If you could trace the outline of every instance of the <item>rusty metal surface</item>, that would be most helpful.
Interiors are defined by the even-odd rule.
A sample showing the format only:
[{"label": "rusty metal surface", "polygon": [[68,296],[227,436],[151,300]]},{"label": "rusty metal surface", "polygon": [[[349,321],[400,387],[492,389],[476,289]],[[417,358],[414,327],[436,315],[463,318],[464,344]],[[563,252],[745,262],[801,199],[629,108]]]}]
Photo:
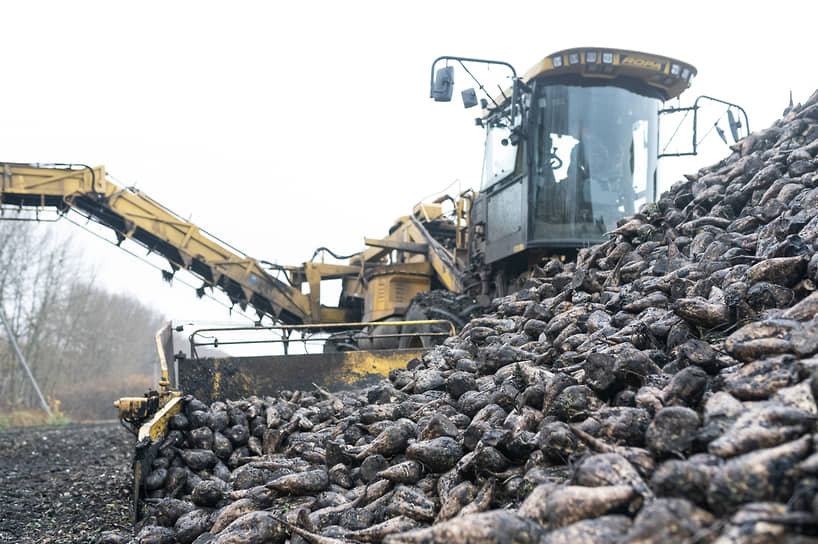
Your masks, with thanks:
[{"label": "rusty metal surface", "polygon": [[186,394],[192,394],[204,402],[210,402],[221,399],[239,399],[254,395],[269,395],[281,390],[313,389],[313,383],[331,391],[364,387],[387,377],[389,371],[395,368],[404,368],[409,361],[422,355],[423,350],[418,349],[396,350],[356,351],[320,354],[212,358],[188,359],[179,361],[179,378],[181,391]]}]

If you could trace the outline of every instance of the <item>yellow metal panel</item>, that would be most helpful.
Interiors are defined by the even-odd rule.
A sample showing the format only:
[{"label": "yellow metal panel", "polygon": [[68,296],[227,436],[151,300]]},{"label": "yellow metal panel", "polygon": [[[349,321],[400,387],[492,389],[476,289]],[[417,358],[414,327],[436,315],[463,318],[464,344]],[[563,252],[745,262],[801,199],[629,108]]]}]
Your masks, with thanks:
[{"label": "yellow metal panel", "polygon": [[393,273],[375,276],[370,279],[365,302],[364,321],[378,321],[387,317],[405,314],[411,300],[417,293],[430,290],[431,284],[429,275],[403,274]]},{"label": "yellow metal panel", "polygon": [[402,242],[389,240],[365,238],[364,241],[367,246],[381,248],[391,250],[402,251],[410,253],[418,253],[425,254],[428,250],[428,244],[408,242]]},{"label": "yellow metal panel", "polygon": [[426,221],[437,219],[442,216],[442,204],[438,203],[426,203],[422,202],[415,205],[413,209],[413,214],[418,217]]},{"label": "yellow metal panel", "polygon": [[139,428],[138,441],[148,438],[152,441],[159,440],[165,436],[170,418],[180,412],[182,405],[182,398],[177,396],[173,398],[168,402],[146,423]]},{"label": "yellow metal panel", "polygon": [[[391,251],[391,249],[372,247],[365,250],[355,257],[351,259],[351,264],[375,262],[381,259]],[[397,220],[395,229],[386,237],[382,239],[386,240],[400,242],[408,241],[407,229],[410,224],[410,219],[407,215]]]},{"label": "yellow metal panel", "polygon": [[312,267],[318,271],[323,280],[330,279],[339,279],[357,275],[360,271],[360,267],[344,265],[330,264],[308,262],[303,264],[305,269]]},{"label": "yellow metal panel", "polygon": [[329,307],[325,306],[321,306],[320,310],[320,314],[317,319],[319,321],[323,323],[343,323],[349,320],[345,309]]},{"label": "yellow metal panel", "polygon": [[354,385],[357,378],[371,374],[377,374],[384,377],[388,377],[390,371],[394,369],[405,368],[408,361],[413,358],[422,356],[424,350],[396,351],[387,352],[353,351],[343,353],[345,372],[338,377],[339,381],[348,385]]},{"label": "yellow metal panel", "polygon": [[108,189],[108,184],[105,177],[104,167],[88,168],[73,170],[61,168],[50,168],[24,164],[10,163],[2,163],[2,173],[3,178],[0,187],[0,191],[15,194],[60,196],[87,192],[106,193]]},{"label": "yellow metal panel", "polygon": [[[427,258],[435,271],[439,280],[444,286],[448,290],[456,292],[463,292],[463,285],[454,264],[453,259],[444,248],[429,237],[425,236],[418,223],[406,226],[411,239],[417,242],[425,242],[430,244],[430,249],[427,254]],[[448,259],[448,263],[438,252],[444,253]]]}]

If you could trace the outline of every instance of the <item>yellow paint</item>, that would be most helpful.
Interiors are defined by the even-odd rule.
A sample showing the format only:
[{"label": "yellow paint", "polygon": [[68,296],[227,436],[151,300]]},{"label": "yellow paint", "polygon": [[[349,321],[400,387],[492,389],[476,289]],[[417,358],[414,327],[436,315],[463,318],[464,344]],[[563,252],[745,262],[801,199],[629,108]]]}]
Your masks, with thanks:
[{"label": "yellow paint", "polygon": [[413,209],[413,214],[417,217],[421,217],[427,222],[442,217],[442,205],[438,203],[424,203],[422,202],[415,205]]},{"label": "yellow paint", "polygon": [[389,371],[400,368],[405,368],[408,361],[417,357],[421,357],[425,350],[420,349],[416,350],[403,350],[379,353],[363,351],[351,351],[343,353],[343,373],[338,377],[340,382],[349,385],[353,384],[359,379],[369,374],[378,374],[388,378]]},{"label": "yellow paint", "polygon": [[147,399],[144,397],[124,397],[117,400],[113,403],[118,410],[120,419],[133,414],[138,414],[145,408],[141,408],[145,405]]},{"label": "yellow paint", "polygon": [[650,59],[639,57],[629,56],[622,59],[621,63],[624,65],[631,65],[650,69],[659,70],[663,70],[663,63]]},{"label": "yellow paint", "polygon": [[525,248],[525,244],[521,243],[522,244],[515,245],[513,248],[513,253],[517,253],[524,250]]},{"label": "yellow paint", "polygon": [[221,377],[221,373],[219,369],[219,364],[218,360],[214,362],[214,373],[212,385],[213,393],[214,398],[218,398],[220,393]]},{"label": "yellow paint", "polygon": [[146,423],[141,426],[139,430],[138,437],[140,441],[147,437],[152,441],[161,440],[165,435],[167,430],[169,419],[180,412],[182,404],[182,397],[176,396],[168,402]]},{"label": "yellow paint", "polygon": [[379,321],[391,316],[405,314],[413,297],[420,292],[430,291],[431,285],[431,267],[426,263],[421,263],[423,271],[419,273],[400,273],[396,271],[383,274],[374,275],[370,278],[365,300],[364,321]]}]

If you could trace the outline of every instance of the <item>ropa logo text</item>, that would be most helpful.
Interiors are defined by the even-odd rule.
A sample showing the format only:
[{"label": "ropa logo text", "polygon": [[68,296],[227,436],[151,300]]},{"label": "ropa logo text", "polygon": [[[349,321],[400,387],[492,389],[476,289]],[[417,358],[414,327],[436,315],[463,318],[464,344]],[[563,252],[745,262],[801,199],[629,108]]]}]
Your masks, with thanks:
[{"label": "ropa logo text", "polygon": [[620,62],[623,65],[629,65],[647,68],[657,70],[663,70],[664,66],[662,63],[648,59],[644,58],[636,57],[623,57]]}]

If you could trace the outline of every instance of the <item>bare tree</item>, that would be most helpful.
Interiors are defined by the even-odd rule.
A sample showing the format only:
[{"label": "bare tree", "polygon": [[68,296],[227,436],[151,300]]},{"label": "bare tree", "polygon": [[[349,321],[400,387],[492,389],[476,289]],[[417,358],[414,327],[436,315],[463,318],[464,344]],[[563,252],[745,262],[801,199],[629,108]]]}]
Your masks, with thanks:
[{"label": "bare tree", "polygon": [[[133,295],[110,293],[96,284],[92,273],[84,267],[78,250],[52,229],[46,231],[38,225],[0,222],[0,303],[6,311],[12,330],[38,383],[46,396],[62,402],[63,411],[78,419],[109,418],[114,414],[111,403],[117,396],[139,394],[149,385],[154,359],[153,335],[165,319],[157,312],[145,306]],[[24,379],[4,337],[0,334],[0,409],[35,406],[36,400],[33,389]]]}]

